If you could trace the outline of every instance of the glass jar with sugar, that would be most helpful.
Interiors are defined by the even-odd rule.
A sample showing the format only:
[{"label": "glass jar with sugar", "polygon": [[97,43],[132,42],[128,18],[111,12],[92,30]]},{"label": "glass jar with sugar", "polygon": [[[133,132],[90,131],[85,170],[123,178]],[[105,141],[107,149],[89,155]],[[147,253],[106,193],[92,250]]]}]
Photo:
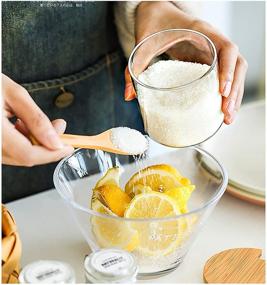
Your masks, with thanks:
[{"label": "glass jar with sugar", "polygon": [[223,123],[224,116],[221,110],[222,101],[222,97],[219,91],[219,84],[217,74],[217,59],[216,48],[210,39],[203,34],[196,31],[184,29],[171,29],[158,32],[147,37],[137,45],[130,56],[128,66],[135,88],[140,108],[144,123],[145,129],[151,138],[162,144],[174,147],[185,147],[198,144],[206,140],[215,134]]}]

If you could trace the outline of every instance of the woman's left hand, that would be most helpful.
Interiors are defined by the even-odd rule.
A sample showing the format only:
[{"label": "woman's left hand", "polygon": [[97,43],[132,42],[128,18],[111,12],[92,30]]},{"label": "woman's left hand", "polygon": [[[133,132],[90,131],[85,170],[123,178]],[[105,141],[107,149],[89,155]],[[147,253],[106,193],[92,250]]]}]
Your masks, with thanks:
[{"label": "woman's left hand", "polygon": [[[239,52],[238,47],[225,36],[208,23],[191,16],[182,11],[171,2],[167,1],[158,1],[154,2],[143,2],[138,5],[136,13],[135,33],[136,39],[136,44],[149,35],[164,29],[177,28],[184,28],[198,31],[209,37],[213,42],[216,48],[218,56],[219,76],[219,90],[223,97],[222,108],[224,115],[224,121],[227,125],[232,123],[240,107],[244,91],[244,86],[246,74],[248,66],[247,62]],[[128,73],[126,71],[126,95],[133,93],[133,88],[129,83],[131,79]]]}]

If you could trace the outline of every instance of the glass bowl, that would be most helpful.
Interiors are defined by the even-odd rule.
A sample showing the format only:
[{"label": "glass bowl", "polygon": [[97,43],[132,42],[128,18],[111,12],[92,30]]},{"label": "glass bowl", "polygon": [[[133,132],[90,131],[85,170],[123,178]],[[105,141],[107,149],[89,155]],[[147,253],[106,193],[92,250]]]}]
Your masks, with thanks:
[{"label": "glass bowl", "polygon": [[197,31],[186,29],[169,29],[157,32],[143,39],[133,50],[129,58],[128,67],[136,93],[137,98],[144,124],[145,130],[152,139],[164,145],[175,147],[186,147],[196,145],[203,142],[213,136],[220,128],[223,123],[224,114],[221,110],[222,101],[222,97],[219,91],[219,84],[217,68],[217,56],[216,49],[212,41],[205,35]]},{"label": "glass bowl", "polygon": [[[175,149],[161,145],[150,140],[150,146],[146,155],[138,160],[132,156],[117,155],[98,150],[78,149],[70,156],[60,162],[54,172],[54,183],[58,192],[69,207],[85,238],[92,251],[106,247],[115,247],[129,250],[137,257],[140,278],[149,278],[166,273],[176,268],[183,260],[203,224],[225,191],[228,181],[228,177],[224,168],[212,155],[198,147]],[[131,176],[142,168],[156,164],[167,164],[171,165],[181,172],[183,176],[188,177],[196,187],[188,203],[188,213],[170,217],[160,218],[139,218],[131,219],[103,214],[90,209],[92,190],[97,182],[106,172],[110,167],[119,166],[123,171],[119,185],[123,188]],[[205,168],[206,164],[213,168],[212,175]]]}]

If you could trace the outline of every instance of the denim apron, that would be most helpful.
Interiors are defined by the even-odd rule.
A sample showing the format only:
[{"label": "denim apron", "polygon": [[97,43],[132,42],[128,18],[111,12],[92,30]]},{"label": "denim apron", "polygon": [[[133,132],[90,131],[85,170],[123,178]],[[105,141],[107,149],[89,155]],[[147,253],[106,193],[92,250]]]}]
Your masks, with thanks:
[{"label": "denim apron", "polygon": [[[142,131],[143,127],[136,102],[125,103],[123,98],[124,88],[124,71],[126,62],[119,45],[114,24],[112,2],[33,2],[29,1],[21,2],[2,2],[2,72],[18,83],[24,86],[35,101],[51,120],[62,117],[67,123],[66,133],[94,135],[114,126],[126,126],[138,129]],[[3,202],[7,202],[46,190],[54,187],[52,178],[56,163],[31,168],[8,166],[2,166],[2,196]]]}]

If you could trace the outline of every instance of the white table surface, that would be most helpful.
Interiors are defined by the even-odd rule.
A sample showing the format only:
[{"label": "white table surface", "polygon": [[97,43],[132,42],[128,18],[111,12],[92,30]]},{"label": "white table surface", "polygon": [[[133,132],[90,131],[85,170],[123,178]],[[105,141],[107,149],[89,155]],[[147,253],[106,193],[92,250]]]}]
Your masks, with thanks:
[{"label": "white table surface", "polygon": [[[78,228],[74,223],[71,215],[64,203],[55,190],[51,190],[7,204],[8,209],[12,212],[18,225],[19,231],[23,246],[22,262],[22,266],[34,261],[41,259],[55,259],[67,262],[72,265],[75,271],[77,283],[84,283],[83,260],[86,254],[90,252],[89,248]],[[226,193],[219,202],[217,206],[209,218],[182,264],[176,270],[169,274],[159,278],[141,282],[166,283],[202,283],[202,272],[205,262],[209,257],[222,250],[237,247],[251,247],[264,249],[265,243],[265,213],[264,208],[244,202],[233,197]]]}]

